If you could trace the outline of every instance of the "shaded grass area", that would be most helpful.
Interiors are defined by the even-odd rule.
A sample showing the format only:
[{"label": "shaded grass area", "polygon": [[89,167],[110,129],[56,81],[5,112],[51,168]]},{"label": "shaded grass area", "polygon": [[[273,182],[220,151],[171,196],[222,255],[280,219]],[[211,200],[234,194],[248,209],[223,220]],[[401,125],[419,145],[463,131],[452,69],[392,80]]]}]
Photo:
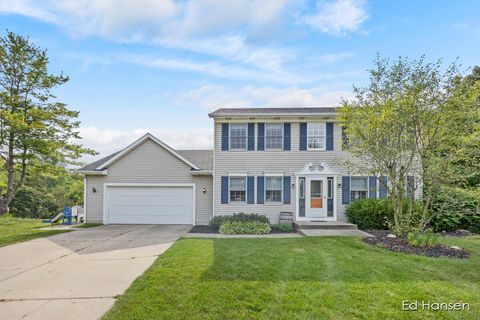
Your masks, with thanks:
[{"label": "shaded grass area", "polygon": [[[473,253],[469,259],[431,258],[392,252],[365,244],[359,238],[337,237],[307,237],[282,239],[182,239],[156,260],[153,266],[130,287],[104,319],[423,319],[427,318],[450,319],[480,319],[480,237],[440,239],[444,243],[463,247]],[[470,304],[470,311],[401,311],[402,300],[420,300],[440,302],[466,302]]]},{"label": "shaded grass area", "polygon": [[44,223],[39,219],[26,219],[14,217],[9,215],[0,216],[0,247],[20,242],[31,240],[36,238],[45,237],[61,233],[67,232],[70,230],[40,230],[39,228],[46,227],[53,224]]},{"label": "shaded grass area", "polygon": [[95,227],[103,225],[99,223],[82,223],[84,224],[80,224],[73,227],[78,228],[90,228]]}]

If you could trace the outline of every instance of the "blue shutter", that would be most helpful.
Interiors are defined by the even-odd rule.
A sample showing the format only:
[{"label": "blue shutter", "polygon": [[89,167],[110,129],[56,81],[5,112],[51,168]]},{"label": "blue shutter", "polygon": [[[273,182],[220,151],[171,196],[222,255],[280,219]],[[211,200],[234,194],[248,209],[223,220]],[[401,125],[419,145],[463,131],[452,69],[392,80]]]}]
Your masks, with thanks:
[{"label": "blue shutter", "polygon": [[283,179],[283,204],[290,204],[291,192],[291,177],[289,176],[284,176]]},{"label": "blue shutter", "polygon": [[284,147],[283,149],[286,151],[290,151],[291,149],[291,124],[289,123],[284,123],[284,145],[283,143]]},{"label": "blue shutter", "polygon": [[262,176],[258,176],[257,179],[257,204],[264,204],[264,177]]},{"label": "blue shutter", "polygon": [[383,177],[380,177],[381,182],[379,186],[379,198],[387,198],[388,194],[387,185],[387,177],[385,176],[381,176]]},{"label": "blue shutter", "polygon": [[248,123],[248,150],[254,150],[255,148],[254,144],[255,144],[254,136],[255,128],[255,124],[253,123]]},{"label": "blue shutter", "polygon": [[343,176],[342,179],[342,204],[349,204],[350,200],[350,177],[348,176]]},{"label": "blue shutter", "polygon": [[307,150],[307,123],[300,123],[300,150]]},{"label": "blue shutter", "polygon": [[333,123],[329,122],[327,123],[326,124],[326,150],[334,150],[334,138],[333,127]]},{"label": "blue shutter", "polygon": [[414,177],[412,176],[407,176],[407,198],[409,198],[413,197],[414,189],[415,189],[414,182]]},{"label": "blue shutter", "polygon": [[257,150],[264,150],[265,136],[265,124],[263,123],[258,123],[257,131],[258,129],[257,138]]},{"label": "blue shutter", "polygon": [[377,180],[375,176],[370,176],[369,179],[369,198],[376,198],[377,182]]},{"label": "blue shutter", "polygon": [[227,176],[222,176],[221,179],[221,203],[224,204],[228,204],[228,199],[229,181],[229,177]]},{"label": "blue shutter", "polygon": [[223,151],[227,151],[229,148],[229,124],[227,123],[222,123],[222,145],[221,150]]},{"label": "blue shutter", "polygon": [[247,179],[247,204],[254,204],[254,176],[248,176]]}]

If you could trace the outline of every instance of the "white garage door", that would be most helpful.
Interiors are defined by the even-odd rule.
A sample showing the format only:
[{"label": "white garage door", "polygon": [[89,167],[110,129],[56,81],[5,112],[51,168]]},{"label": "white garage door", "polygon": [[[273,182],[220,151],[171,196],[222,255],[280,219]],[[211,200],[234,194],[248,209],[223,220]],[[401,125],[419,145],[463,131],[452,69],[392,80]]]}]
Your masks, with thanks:
[{"label": "white garage door", "polygon": [[105,198],[106,202],[106,223],[117,224],[193,224],[194,210],[193,186],[107,186]]}]

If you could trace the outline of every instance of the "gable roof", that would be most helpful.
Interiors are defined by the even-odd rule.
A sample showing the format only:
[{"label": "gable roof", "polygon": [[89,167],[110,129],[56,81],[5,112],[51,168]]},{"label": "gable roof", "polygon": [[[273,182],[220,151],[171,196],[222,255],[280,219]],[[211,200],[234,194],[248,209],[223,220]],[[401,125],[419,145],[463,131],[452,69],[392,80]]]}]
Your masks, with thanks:
[{"label": "gable roof", "polygon": [[108,166],[114,163],[142,143],[149,139],[153,141],[172,154],[176,157],[190,166],[194,171],[207,170],[212,170],[213,166],[213,150],[183,150],[177,151],[167,145],[151,134],[149,132],[125,148],[87,165],[77,170],[77,172],[84,173],[88,173],[101,172],[109,167]]},{"label": "gable roof", "polygon": [[221,108],[209,114],[210,117],[235,116],[247,116],[270,115],[274,116],[277,115],[315,115],[336,114],[336,107],[300,107],[280,108]]},{"label": "gable roof", "polygon": [[213,150],[177,150],[177,152],[194,163],[202,169],[200,170],[213,170]]}]

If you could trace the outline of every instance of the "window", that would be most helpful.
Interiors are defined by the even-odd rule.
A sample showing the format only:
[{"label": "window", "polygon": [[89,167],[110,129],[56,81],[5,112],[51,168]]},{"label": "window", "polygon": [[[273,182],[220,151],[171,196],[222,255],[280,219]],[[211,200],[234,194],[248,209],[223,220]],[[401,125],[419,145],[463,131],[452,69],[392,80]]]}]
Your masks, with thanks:
[{"label": "window", "polygon": [[327,194],[328,199],[332,199],[333,197],[333,180],[332,178],[328,178],[327,183],[328,183]]},{"label": "window", "polygon": [[230,177],[230,201],[233,202],[245,202],[246,200],[246,177]]},{"label": "window", "polygon": [[308,123],[307,126],[307,149],[310,150],[325,150],[326,137],[325,132],[325,123]]},{"label": "window", "polygon": [[267,123],[265,126],[265,141],[266,141],[265,145],[267,150],[282,150],[283,148],[283,124],[281,123]]},{"label": "window", "polygon": [[265,201],[268,202],[281,202],[282,200],[282,177],[266,177],[265,186]]},{"label": "window", "polygon": [[305,178],[301,177],[300,179],[299,177],[299,198],[302,199],[305,197]]},{"label": "window", "polygon": [[367,177],[353,177],[351,178],[350,193],[351,201],[353,201],[359,199],[363,199],[367,198],[368,194],[368,181]]},{"label": "window", "polygon": [[245,124],[230,124],[230,149],[233,150],[245,150],[247,146],[247,125]]}]

